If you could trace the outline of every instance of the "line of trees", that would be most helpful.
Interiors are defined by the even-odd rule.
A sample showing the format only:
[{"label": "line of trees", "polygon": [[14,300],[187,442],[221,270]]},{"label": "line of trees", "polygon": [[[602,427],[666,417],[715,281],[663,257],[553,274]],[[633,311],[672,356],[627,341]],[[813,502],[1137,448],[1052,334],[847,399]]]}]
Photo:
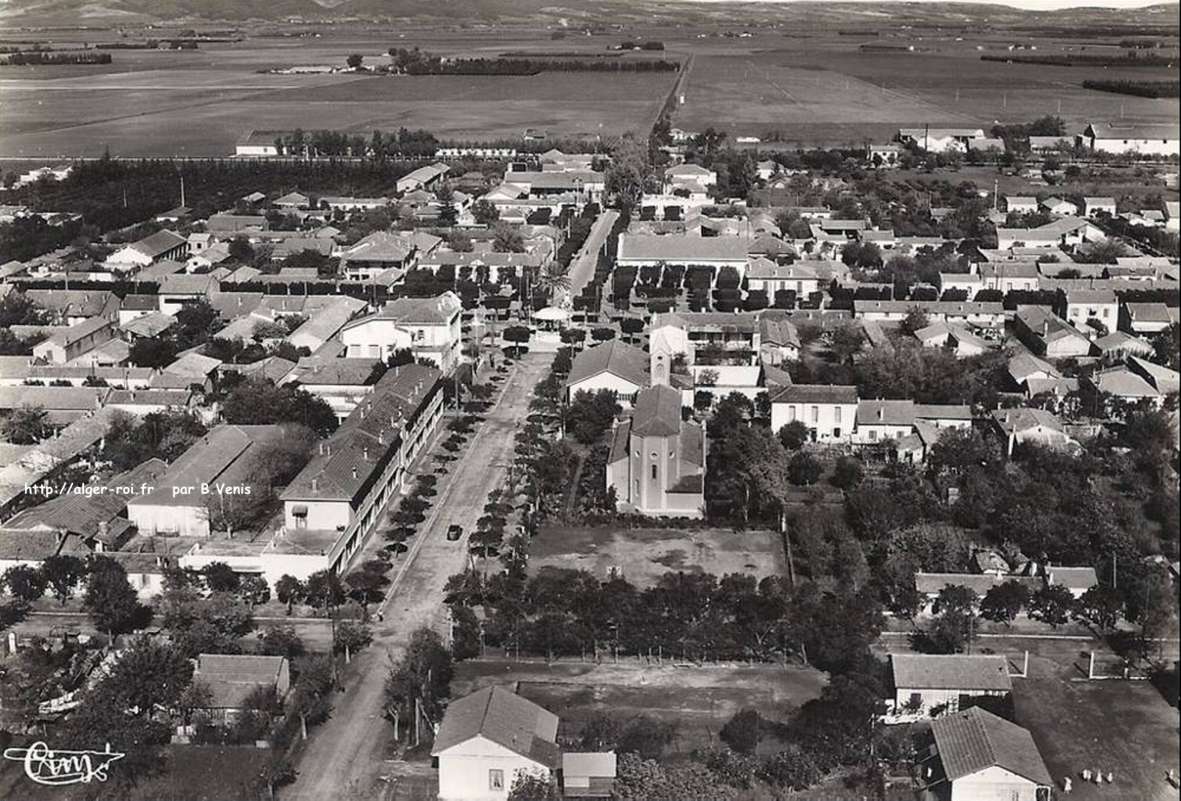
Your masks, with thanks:
[{"label": "line of trees", "polygon": [[0,60],[0,65],[18,66],[23,65],[90,65],[109,64],[113,61],[111,54],[90,51],[80,52],[62,52],[25,51],[14,53]]},{"label": "line of trees", "polygon": [[1175,98],[1181,96],[1181,81],[1176,80],[1166,81],[1105,80],[1085,80],[1082,84],[1084,88],[1113,93],[1150,98]]},{"label": "line of trees", "polygon": [[479,58],[444,58],[418,49],[390,48],[389,53],[393,60],[390,69],[400,74],[415,75],[534,75],[544,72],[664,72],[677,71],[681,67],[678,63],[665,60],[577,59],[530,58],[517,57]]},{"label": "line of trees", "polygon": [[1177,59],[1166,56],[1151,54],[1141,54],[1133,51],[1120,55],[1074,54],[1033,54],[981,55],[981,61],[1004,62],[1061,66],[1146,67],[1173,67]]}]

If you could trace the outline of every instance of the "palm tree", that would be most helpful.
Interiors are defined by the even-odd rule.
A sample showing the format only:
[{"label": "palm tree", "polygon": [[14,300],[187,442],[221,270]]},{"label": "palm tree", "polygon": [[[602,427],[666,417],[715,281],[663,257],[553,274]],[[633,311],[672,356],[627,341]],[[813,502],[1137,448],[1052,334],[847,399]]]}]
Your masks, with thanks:
[{"label": "palm tree", "polygon": [[566,267],[556,262],[552,262],[540,270],[535,279],[535,287],[547,292],[552,301],[554,295],[560,292],[568,292],[571,287],[571,279]]}]

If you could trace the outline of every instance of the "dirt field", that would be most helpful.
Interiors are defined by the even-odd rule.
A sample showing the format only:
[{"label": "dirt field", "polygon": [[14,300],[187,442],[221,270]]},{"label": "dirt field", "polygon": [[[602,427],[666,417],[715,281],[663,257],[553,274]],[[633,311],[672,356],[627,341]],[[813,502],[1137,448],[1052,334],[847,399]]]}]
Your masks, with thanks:
[{"label": "dirt field", "polygon": [[[527,127],[540,128],[558,136],[611,136],[649,128],[675,77],[675,73],[545,73],[535,76],[427,76],[394,78],[347,74],[281,75],[260,73],[263,69],[313,64],[343,64],[348,53],[361,52],[369,64],[382,64],[384,50],[399,41],[392,33],[389,38],[256,39],[234,44],[211,44],[196,52],[116,50],[111,65],[4,68],[0,73],[0,157],[98,156],[108,147],[113,155],[156,155],[225,156],[233,153],[235,143],[251,130],[328,128],[370,134],[374,129],[425,128],[442,137],[475,140],[519,137]],[[415,40],[425,50],[485,55],[489,43],[460,39],[450,43]],[[502,40],[494,44],[497,52],[527,44]]]},{"label": "dirt field", "polygon": [[671,751],[681,754],[716,744],[718,731],[733,714],[744,706],[755,706],[767,717],[786,718],[792,709],[818,696],[826,680],[821,672],[801,668],[761,665],[742,667],[643,665],[633,661],[619,664],[559,663],[482,659],[460,663],[451,689],[454,698],[494,683],[516,686],[519,693],[559,715],[563,723],[558,736],[576,736],[587,719],[595,712],[606,711],[628,716],[642,714],[675,724],[677,732]]},{"label": "dirt field", "polygon": [[[1080,801],[1117,798],[1162,801],[1178,798],[1178,791],[1166,782],[1166,771],[1176,767],[1179,746],[1176,712],[1147,681],[1066,681],[1047,679],[1014,682],[1015,713],[1019,723],[1030,729],[1052,776],[1059,782],[1067,775],[1075,780],[1071,798]],[[1079,774],[1085,768],[1114,773],[1114,783],[1100,786],[1083,782]]]},{"label": "dirt field", "polygon": [[[1082,80],[1096,77],[1160,80],[1176,75],[1165,69],[1063,67],[980,61],[981,54],[1004,52],[1008,42],[988,38],[938,39],[883,36],[880,40],[854,37],[813,37],[787,40],[767,34],[729,52],[713,52],[696,57],[674,125],[694,131],[712,125],[736,135],[768,136],[778,131],[784,141],[805,144],[860,145],[869,140],[885,141],[902,126],[989,126],[996,122],[1022,122],[1051,113],[1063,117],[1074,130],[1093,119],[1159,122],[1176,120],[1175,102],[1129,97],[1082,89]],[[864,44],[917,47],[915,52],[872,52],[859,49]],[[1063,52],[1072,44],[1038,39],[1038,52]]]},{"label": "dirt field", "polygon": [[554,527],[543,530],[532,544],[530,563],[533,569],[548,566],[586,570],[602,580],[606,579],[613,568],[621,572],[627,580],[639,586],[648,586],[668,571],[708,572],[720,577],[728,573],[748,573],[760,577],[785,574],[785,559],[779,534],[767,531],[736,531],[725,529],[625,529]]}]

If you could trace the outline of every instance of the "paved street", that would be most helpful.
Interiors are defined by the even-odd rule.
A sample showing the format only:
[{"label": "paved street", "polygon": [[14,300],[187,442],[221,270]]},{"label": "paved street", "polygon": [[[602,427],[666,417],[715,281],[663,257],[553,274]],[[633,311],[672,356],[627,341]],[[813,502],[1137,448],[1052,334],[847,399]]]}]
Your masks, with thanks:
[{"label": "paved street", "polygon": [[398,659],[411,633],[426,624],[446,633],[446,611],[442,600],[445,579],[464,568],[466,542],[447,542],[445,535],[449,524],[461,524],[467,534],[474,529],[488,493],[501,484],[512,456],[515,427],[524,420],[533,388],[544,375],[552,358],[548,354],[530,353],[510,372],[505,391],[452,466],[452,470],[393,582],[382,608],[384,622],[373,621],[374,643],[353,660],[344,677],[347,691],[335,697],[333,717],[313,731],[299,767],[298,781],[280,792],[284,801],[322,801],[326,799],[380,799],[388,786],[379,777],[390,772],[383,763],[392,751],[392,726],[381,715],[385,677],[390,660]]},{"label": "paved street", "polygon": [[[602,212],[596,219],[582,247],[572,261],[569,272],[570,287],[562,292],[572,298],[578,296],[593,277],[597,263],[599,253],[619,216],[617,211],[608,209]],[[551,305],[563,306],[563,298],[557,296]]]}]

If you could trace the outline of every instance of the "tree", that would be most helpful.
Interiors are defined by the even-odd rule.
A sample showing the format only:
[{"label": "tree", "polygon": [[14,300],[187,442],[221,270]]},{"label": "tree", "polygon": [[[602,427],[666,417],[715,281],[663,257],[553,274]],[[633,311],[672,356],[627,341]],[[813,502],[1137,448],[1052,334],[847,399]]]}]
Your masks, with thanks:
[{"label": "tree", "polygon": [[959,585],[948,585],[941,590],[935,600],[932,608],[935,618],[932,629],[928,633],[929,644],[937,653],[959,653],[969,646],[975,637],[976,629],[975,623],[979,597],[972,589]]},{"label": "tree", "polygon": [[331,612],[341,605],[346,597],[345,590],[337,574],[329,571],[319,571],[309,576],[306,582],[305,598],[309,606],[317,609],[326,608]]},{"label": "tree", "polygon": [[757,710],[751,707],[745,707],[737,712],[722,728],[719,733],[720,739],[736,752],[747,754],[753,753],[759,742],[763,723],[761,716]]},{"label": "tree", "polygon": [[50,435],[52,429],[49,424],[47,412],[42,407],[28,405],[24,405],[19,408],[12,410],[3,420],[3,424],[0,430],[3,434],[3,439],[18,445],[33,445],[40,442]]},{"label": "tree", "polygon": [[795,420],[781,427],[777,435],[784,448],[789,451],[795,451],[800,449],[810,438],[810,434],[806,424],[801,421]]},{"label": "tree", "polygon": [[621,139],[612,154],[612,160],[605,177],[605,189],[608,195],[613,197],[618,205],[625,209],[632,209],[639,201],[649,174],[650,166],[647,150],[644,144],[629,136]]},{"label": "tree", "polygon": [[493,225],[499,218],[499,211],[495,204],[488,200],[481,198],[473,203],[471,210],[472,216],[476,223],[486,226]]},{"label": "tree", "polygon": [[352,53],[347,56],[346,63],[349,69],[356,71],[362,66],[363,60],[363,55],[356,53]]},{"label": "tree", "polygon": [[864,342],[864,336],[862,328],[853,322],[836,327],[829,335],[829,345],[836,360],[841,364],[847,364],[862,350]]},{"label": "tree", "polygon": [[922,309],[916,306],[911,308],[899,326],[900,332],[906,336],[911,336],[916,332],[930,325],[927,313]]},{"label": "tree", "polygon": [[228,243],[228,252],[230,257],[243,264],[251,264],[255,258],[255,251],[248,239],[244,236],[236,236]]},{"label": "tree", "polygon": [[493,251],[501,253],[524,253],[524,240],[519,230],[509,223],[497,222],[493,229]]},{"label": "tree", "polygon": [[86,567],[82,560],[75,556],[68,554],[58,554],[46,558],[42,563],[40,572],[63,606],[72,595],[74,590],[86,573]]},{"label": "tree", "polygon": [[823,471],[822,466],[815,456],[805,451],[799,451],[793,456],[788,464],[788,477],[791,483],[801,486],[813,485],[819,479]]},{"label": "tree", "polygon": [[174,708],[193,676],[193,665],[181,652],[170,644],[140,635],[114,666],[108,678],[103,680],[103,692],[122,709],[135,710],[138,715],[150,715],[156,707]]},{"label": "tree", "polygon": [[200,571],[205,584],[211,592],[236,592],[240,585],[240,577],[227,563],[214,561],[207,564]]},{"label": "tree", "polygon": [[292,626],[279,626],[271,625],[257,635],[260,643],[260,653],[272,656],[283,656],[291,660],[303,655],[305,651],[304,643]]},{"label": "tree", "polygon": [[431,719],[438,719],[442,711],[442,704],[449,694],[449,686],[453,672],[452,659],[438,634],[429,628],[420,628],[413,633],[402,659],[391,667],[385,685],[385,715],[392,720],[411,720],[414,713],[416,699],[421,702],[423,710]]},{"label": "tree", "polygon": [[616,415],[620,413],[621,408],[612,391],[604,389],[592,393],[584,390],[575,393],[567,410],[567,430],[578,442],[587,445],[597,442],[610,427]]},{"label": "tree", "polygon": [[368,619],[368,607],[370,603],[381,600],[384,596],[381,589],[389,582],[384,574],[389,566],[375,559],[364,563],[346,577],[345,582],[351,596],[361,604],[364,618]]},{"label": "tree", "polygon": [[288,574],[283,574],[276,583],[275,589],[278,600],[286,605],[288,617],[292,614],[294,604],[302,601],[306,596],[306,588],[303,582]]},{"label": "tree", "polygon": [[864,480],[864,467],[859,458],[847,456],[842,456],[837,460],[831,480],[833,485],[841,489],[850,490],[854,489]]},{"label": "tree", "polygon": [[1053,584],[1041,588],[1033,594],[1029,604],[1030,617],[1049,624],[1053,629],[1068,622],[1075,607],[1075,600],[1073,595],[1065,586]]},{"label": "tree", "polygon": [[292,423],[304,426],[325,437],[336,429],[338,421],[335,413],[325,401],[292,384],[277,387],[270,380],[263,378],[249,378],[238,383],[223,402],[223,417],[227,423],[253,425]]},{"label": "tree", "polygon": [[1022,583],[1012,579],[989,589],[981,601],[980,608],[981,616],[991,621],[1010,625],[1017,615],[1029,604],[1031,597],[1030,590]]},{"label": "tree", "polygon": [[1093,627],[1104,633],[1114,630],[1122,612],[1123,602],[1118,592],[1105,584],[1089,587],[1076,602],[1073,612],[1075,619]]},{"label": "tree", "polygon": [[517,771],[508,795],[508,801],[557,801],[562,797],[558,790],[556,781],[551,775],[543,773],[523,770]]},{"label": "tree", "polygon": [[7,569],[3,574],[3,584],[14,598],[27,603],[31,603],[39,599],[44,593],[47,586],[47,580],[45,574],[40,570],[29,565],[19,564]]},{"label": "tree", "polygon": [[502,333],[502,335],[505,341],[514,343],[513,352],[519,356],[522,348],[530,339],[532,335],[531,331],[527,326],[517,325],[506,327]]},{"label": "tree", "polygon": [[368,626],[348,621],[343,621],[337,625],[334,633],[333,650],[338,653],[354,654],[369,644],[372,640],[372,634]]},{"label": "tree", "polygon": [[122,565],[109,558],[98,556],[92,562],[83,604],[96,628],[110,635],[113,641],[115,636],[132,630],[150,616],[150,611],[141,605]]}]

